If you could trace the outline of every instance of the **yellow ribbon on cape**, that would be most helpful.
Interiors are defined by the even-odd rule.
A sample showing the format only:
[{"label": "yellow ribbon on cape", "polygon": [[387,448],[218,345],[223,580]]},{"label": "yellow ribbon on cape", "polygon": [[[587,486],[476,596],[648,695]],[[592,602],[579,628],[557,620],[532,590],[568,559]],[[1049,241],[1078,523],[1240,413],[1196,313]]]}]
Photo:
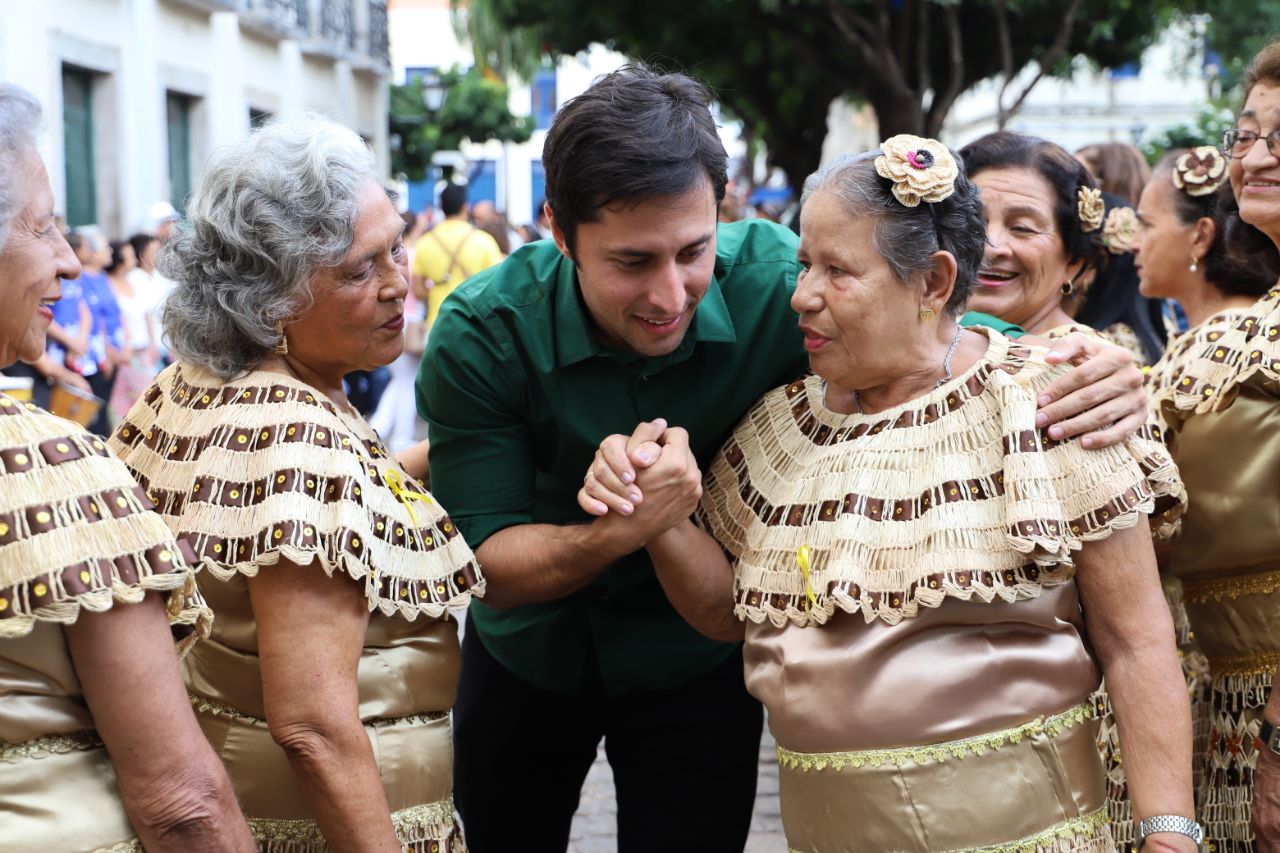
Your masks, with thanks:
[{"label": "yellow ribbon on cape", "polygon": [[411,501],[416,500],[429,504],[433,502],[429,496],[405,488],[403,480],[397,470],[387,469],[383,475],[384,481],[395,497],[402,503],[409,515],[412,525],[416,529],[418,525]]},{"label": "yellow ribbon on cape", "polygon": [[817,602],[816,595],[810,583],[811,563],[811,552],[809,546],[805,545],[800,547],[797,552],[796,559],[804,578],[805,590],[805,594],[810,604],[816,606]]}]

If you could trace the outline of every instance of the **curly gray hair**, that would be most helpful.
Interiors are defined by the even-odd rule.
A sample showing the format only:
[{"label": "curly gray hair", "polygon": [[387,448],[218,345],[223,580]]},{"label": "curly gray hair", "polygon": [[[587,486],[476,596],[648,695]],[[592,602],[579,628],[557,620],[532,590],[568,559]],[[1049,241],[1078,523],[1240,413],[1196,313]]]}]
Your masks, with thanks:
[{"label": "curly gray hair", "polygon": [[25,170],[19,167],[19,162],[30,152],[36,150],[36,135],[40,128],[42,113],[40,104],[30,92],[12,83],[0,83],[0,251],[6,245],[11,224],[18,212],[23,200],[18,198],[17,182],[25,174]]},{"label": "curly gray hair", "polygon": [[377,181],[376,160],[364,141],[351,130],[316,114],[273,122],[215,154],[188,205],[187,220],[173,234],[157,257],[156,269],[178,283],[163,307],[162,322],[173,352],[183,361],[203,367],[226,381],[259,365],[281,338],[276,324],[301,317],[312,305],[310,282],[318,271],[339,265],[353,243],[360,193],[369,181]]}]

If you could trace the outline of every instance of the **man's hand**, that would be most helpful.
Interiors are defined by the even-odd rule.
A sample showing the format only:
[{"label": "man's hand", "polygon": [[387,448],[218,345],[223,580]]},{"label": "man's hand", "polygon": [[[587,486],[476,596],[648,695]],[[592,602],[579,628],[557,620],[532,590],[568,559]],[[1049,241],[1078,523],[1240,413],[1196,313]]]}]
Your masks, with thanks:
[{"label": "man's hand", "polygon": [[630,436],[612,434],[602,441],[584,478],[584,484],[578,494],[578,503],[586,513],[603,517],[611,511],[629,516],[644,499],[644,493],[636,482],[637,470],[649,467],[659,459],[663,449],[659,442],[663,440],[667,431],[666,420],[659,418],[652,421],[640,423]]},{"label": "man's hand", "polygon": [[1255,837],[1255,850],[1261,853],[1277,853],[1280,849],[1280,758],[1264,744],[1258,752],[1251,811],[1251,824]]},{"label": "man's hand", "polygon": [[[1128,351],[1085,334],[1077,332],[1052,342],[1047,361],[1051,364],[1073,363],[1078,367],[1049,385],[1038,399],[1037,425],[1049,427],[1049,436],[1054,439],[1070,438],[1083,434],[1082,446],[1097,448],[1113,445],[1134,434],[1147,420],[1147,402],[1142,376]],[[1025,340],[1039,344],[1046,343],[1027,335]]]},{"label": "man's hand", "polygon": [[[689,447],[688,434],[683,428],[665,426],[658,442],[639,442],[638,446],[643,449],[646,444],[656,444],[660,450],[658,457],[649,466],[639,468],[635,476],[636,495],[643,489],[643,501],[627,501],[634,508],[629,512],[611,512],[591,523],[610,538],[616,537],[639,549],[652,539],[690,518],[702,496],[702,474]],[[595,483],[583,487],[589,492],[596,492],[608,499],[612,493]]]}]

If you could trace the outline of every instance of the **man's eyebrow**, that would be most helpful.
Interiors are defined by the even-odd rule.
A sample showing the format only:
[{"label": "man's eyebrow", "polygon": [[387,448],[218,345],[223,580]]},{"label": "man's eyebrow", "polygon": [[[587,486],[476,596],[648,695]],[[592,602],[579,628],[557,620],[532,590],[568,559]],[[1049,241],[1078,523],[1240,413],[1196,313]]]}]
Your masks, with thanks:
[{"label": "man's eyebrow", "polygon": [[[607,249],[607,254],[618,256],[639,257],[650,257],[657,253],[650,250],[623,246]],[[682,252],[701,246],[709,242],[713,235],[709,233],[681,247],[679,251]]]}]

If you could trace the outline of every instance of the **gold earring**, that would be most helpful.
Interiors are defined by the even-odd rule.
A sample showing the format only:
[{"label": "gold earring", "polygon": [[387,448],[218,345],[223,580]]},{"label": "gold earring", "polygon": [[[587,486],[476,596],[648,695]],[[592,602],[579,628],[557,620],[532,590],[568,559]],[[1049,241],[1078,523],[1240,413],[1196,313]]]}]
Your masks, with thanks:
[{"label": "gold earring", "polygon": [[1198,272],[1198,258],[1193,255],[1190,264],[1188,268],[1190,272]]},{"label": "gold earring", "polygon": [[936,318],[936,312],[932,309],[928,307],[922,307],[919,313],[920,318],[927,321]]},{"label": "gold earring", "polygon": [[1074,286],[1072,282],[1068,281],[1063,283],[1060,289],[1061,294],[1065,297],[1070,296],[1074,290]]},{"label": "gold earring", "polygon": [[279,335],[280,339],[273,349],[275,353],[282,356],[288,354],[289,348],[282,321],[277,321],[276,330]]}]

